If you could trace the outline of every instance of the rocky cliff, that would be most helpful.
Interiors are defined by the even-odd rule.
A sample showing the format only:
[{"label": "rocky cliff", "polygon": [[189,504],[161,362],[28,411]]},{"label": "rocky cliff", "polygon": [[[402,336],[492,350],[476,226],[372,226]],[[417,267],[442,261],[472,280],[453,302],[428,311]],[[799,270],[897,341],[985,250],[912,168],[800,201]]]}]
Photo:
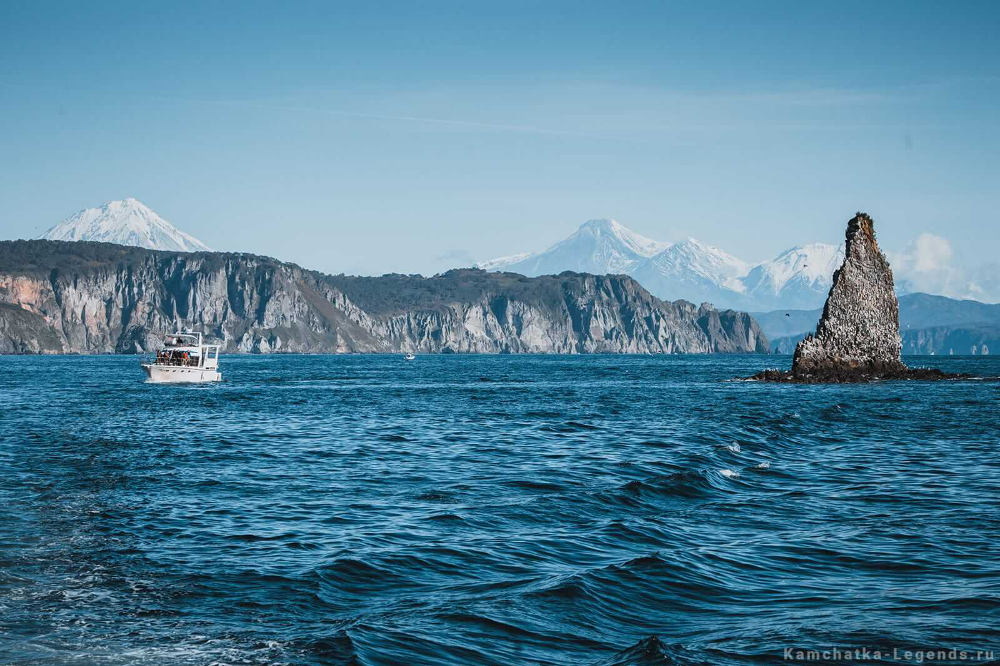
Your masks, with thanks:
[{"label": "rocky cliff", "polygon": [[832,285],[815,333],[807,336],[796,345],[791,373],[765,372],[761,378],[781,381],[832,382],[868,381],[875,379],[934,378],[943,377],[943,373],[923,370],[911,371],[901,361],[902,342],[899,331],[899,307],[894,288],[893,274],[885,255],[879,250],[871,217],[860,212],[848,222],[844,262],[834,273]]},{"label": "rocky cliff", "polygon": [[156,349],[164,334],[181,326],[201,330],[222,341],[226,352],[279,352],[334,353],[347,352],[644,353],[768,352],[768,341],[750,315],[679,301],[671,303],[654,298],[631,278],[570,273],[532,278],[506,273],[458,270],[432,277],[393,275],[371,278],[324,275],[269,258],[244,254],[160,252],[101,243],[38,241],[0,242],[0,353],[139,353]]}]

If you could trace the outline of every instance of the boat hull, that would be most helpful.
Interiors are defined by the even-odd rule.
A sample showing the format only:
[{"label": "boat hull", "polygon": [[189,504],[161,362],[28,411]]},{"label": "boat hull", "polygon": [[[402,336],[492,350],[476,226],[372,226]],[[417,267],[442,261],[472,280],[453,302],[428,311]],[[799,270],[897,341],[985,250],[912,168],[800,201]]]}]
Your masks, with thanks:
[{"label": "boat hull", "polygon": [[140,364],[147,377],[147,381],[151,383],[199,383],[216,382],[221,380],[221,373],[214,369],[207,369],[195,367],[185,367],[148,364]]}]

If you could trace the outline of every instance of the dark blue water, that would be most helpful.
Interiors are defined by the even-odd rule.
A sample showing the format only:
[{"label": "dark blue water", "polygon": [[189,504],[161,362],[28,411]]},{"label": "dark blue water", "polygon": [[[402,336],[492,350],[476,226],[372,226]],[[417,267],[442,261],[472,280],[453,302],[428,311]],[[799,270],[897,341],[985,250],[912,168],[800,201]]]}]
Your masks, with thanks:
[{"label": "dark blue water", "polygon": [[[718,356],[640,357],[424,356],[409,364],[395,356],[223,357],[223,384],[181,387],[143,384],[136,357],[0,358],[0,663],[25,664],[779,664],[785,648],[993,649],[1000,659],[1000,383],[991,381],[800,387],[724,381],[789,359]],[[1000,357],[908,360],[992,376],[1000,375]]]}]

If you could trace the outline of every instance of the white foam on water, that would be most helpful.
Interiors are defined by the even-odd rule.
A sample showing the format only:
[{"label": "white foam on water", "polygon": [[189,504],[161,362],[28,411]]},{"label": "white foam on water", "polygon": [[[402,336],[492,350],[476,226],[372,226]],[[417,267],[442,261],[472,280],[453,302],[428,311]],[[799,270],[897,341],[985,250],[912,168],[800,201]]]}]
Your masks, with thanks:
[{"label": "white foam on water", "polygon": [[729,469],[723,469],[719,471],[722,475],[728,478],[739,478],[740,476],[739,472]]}]

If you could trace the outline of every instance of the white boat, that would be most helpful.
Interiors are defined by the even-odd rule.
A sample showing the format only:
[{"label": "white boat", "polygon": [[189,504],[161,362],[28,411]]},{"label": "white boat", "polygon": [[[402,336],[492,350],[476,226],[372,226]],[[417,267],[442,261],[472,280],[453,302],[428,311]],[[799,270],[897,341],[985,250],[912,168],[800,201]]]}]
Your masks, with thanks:
[{"label": "white boat", "polygon": [[404,356],[404,360],[411,361],[416,359],[415,355],[411,353],[406,353]]},{"label": "white boat", "polygon": [[158,351],[154,362],[140,364],[150,383],[195,383],[220,381],[222,377],[218,369],[219,345],[208,345],[203,343],[202,334],[189,331],[171,334],[166,337],[163,348]]}]

